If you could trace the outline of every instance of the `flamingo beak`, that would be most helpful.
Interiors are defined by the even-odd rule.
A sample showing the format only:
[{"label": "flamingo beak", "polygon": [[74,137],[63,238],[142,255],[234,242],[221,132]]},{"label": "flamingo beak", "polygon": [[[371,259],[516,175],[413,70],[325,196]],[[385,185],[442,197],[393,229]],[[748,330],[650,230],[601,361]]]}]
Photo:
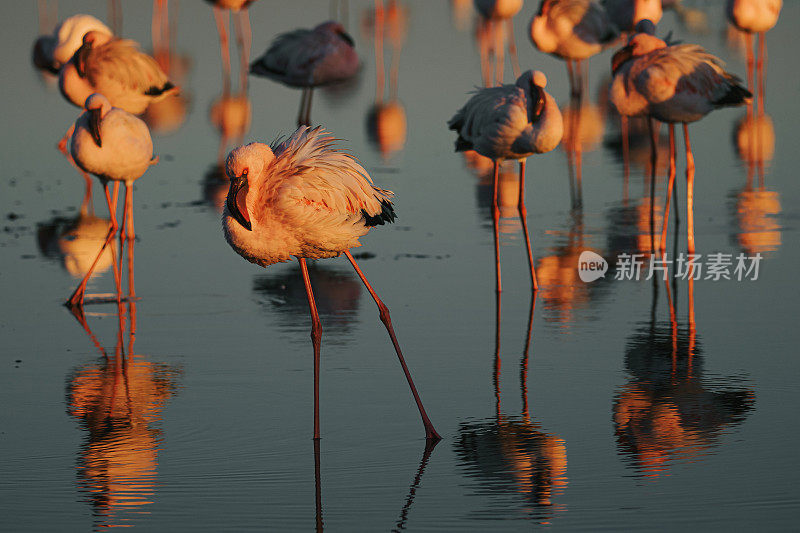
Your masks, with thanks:
[{"label": "flamingo beak", "polygon": [[86,57],[91,49],[91,44],[85,42],[77,51],[75,54],[75,61],[76,69],[80,77],[84,78],[86,73],[85,69]]},{"label": "flamingo beak", "polygon": [[252,231],[252,226],[245,209],[245,214],[240,210],[238,196],[242,189],[247,186],[248,182],[246,170],[242,175],[231,179],[230,183],[230,187],[227,198],[227,207],[230,213],[236,221],[240,223],[243,227],[249,231]]},{"label": "flamingo beak", "polygon": [[350,47],[354,47],[354,39],[347,32],[343,31],[339,33],[339,34],[342,39],[349,44]]},{"label": "flamingo beak", "polygon": [[92,109],[88,111],[89,115],[89,130],[91,134],[94,141],[98,147],[102,147],[102,142],[100,134],[100,130],[102,118],[101,113],[101,109],[97,108],[98,109]]},{"label": "flamingo beak", "polygon": [[541,114],[545,105],[546,100],[544,88],[534,84],[534,93],[536,98],[533,110],[533,119],[537,119]]},{"label": "flamingo beak", "polygon": [[612,74],[616,74],[617,70],[633,56],[633,49],[629,44],[616,52],[612,58]]}]

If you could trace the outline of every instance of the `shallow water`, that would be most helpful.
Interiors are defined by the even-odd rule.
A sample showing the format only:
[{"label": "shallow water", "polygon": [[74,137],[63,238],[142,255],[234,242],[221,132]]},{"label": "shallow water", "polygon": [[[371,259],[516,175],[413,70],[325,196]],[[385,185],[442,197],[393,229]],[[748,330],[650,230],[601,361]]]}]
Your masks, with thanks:
[{"label": "shallow water", "polygon": [[[228,188],[215,170],[221,135],[209,119],[223,91],[216,29],[208,4],[180,2],[173,52],[184,58],[185,119],[177,131],[153,138],[161,161],[135,185],[135,302],[86,305],[85,327],[62,306],[103,232],[104,221],[79,216],[84,182],[54,147],[77,113],[29,63],[30,47],[39,29],[36,6],[0,6],[5,21],[3,173],[0,183],[0,257],[2,366],[0,380],[0,531],[76,531],[126,525],[147,531],[179,530],[516,531],[542,526],[571,530],[793,528],[798,509],[795,406],[797,287],[799,186],[794,171],[800,161],[791,129],[799,110],[793,22],[800,18],[800,5],[788,2],[770,34],[766,109],[773,121],[774,155],[765,164],[764,187],[747,187],[748,168],[732,142],[745,108],[720,110],[690,128],[696,163],[695,220],[698,253],[763,254],[757,281],[615,281],[614,270],[591,284],[578,279],[577,257],[588,248],[608,259],[649,248],[646,142],[635,138],[626,198],[617,124],[597,101],[611,53],[591,60],[587,131],[581,134],[582,210],[571,207],[568,157],[563,148],[529,159],[526,201],[541,291],[532,300],[517,205],[514,166],[501,176],[503,299],[495,300],[489,184],[452,151],[453,137],[444,124],[481,80],[479,53],[470,30],[456,29],[450,3],[407,2],[407,35],[399,55],[397,95],[407,118],[407,139],[386,159],[367,132],[376,99],[375,46],[369,25],[371,2],[352,1],[346,19],[364,64],[358,82],[315,94],[312,121],[329,127],[364,162],[377,184],[395,191],[398,222],[372,231],[355,254],[367,276],[388,306],[412,374],[443,441],[426,449],[422,427],[370,296],[343,258],[317,262],[310,270],[322,318],[322,439],[317,451],[312,440],[310,323],[298,267],[290,264],[260,269],[236,256],[223,240],[216,206]],[[252,115],[244,140],[270,140],[293,130],[300,93],[259,78],[249,80]],[[252,5],[253,55],[260,54],[274,34],[331,17],[327,1],[259,2]],[[661,24],[685,42],[699,42],[743,76],[744,60],[726,44],[721,5],[696,3],[708,11],[710,32],[694,35],[670,12]],[[524,33],[535,7],[529,2],[515,22],[521,65],[548,73],[548,89],[563,106],[569,99],[564,64],[533,50]],[[123,34],[150,46],[150,3],[123,3]],[[60,17],[83,10],[105,18],[106,2],[59,2]],[[112,261],[105,259],[88,292],[113,294]],[[681,237],[676,249],[685,252],[684,158],[678,158]],[[107,217],[99,186],[95,184],[95,216]],[[387,36],[385,68],[390,69],[391,40]],[[663,157],[658,192],[663,196]]]}]

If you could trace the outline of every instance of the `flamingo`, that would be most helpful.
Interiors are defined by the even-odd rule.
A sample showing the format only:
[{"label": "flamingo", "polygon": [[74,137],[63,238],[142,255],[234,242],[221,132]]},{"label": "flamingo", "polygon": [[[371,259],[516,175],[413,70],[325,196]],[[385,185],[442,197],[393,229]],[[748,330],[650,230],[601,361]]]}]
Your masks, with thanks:
[{"label": "flamingo", "polygon": [[576,97],[581,94],[584,81],[582,73],[582,61],[600,52],[618,39],[618,31],[603,8],[593,0],[542,0],[538,11],[531,21],[529,34],[533,43],[537,49],[565,60],[567,65],[571,94]]},{"label": "flamingo", "polygon": [[[112,106],[108,98],[95,92],[85,102],[85,111],[75,122],[71,143],[71,154],[76,163],[85,171],[98,177],[103,185],[110,214],[111,226],[100,251],[79,285],[66,303],[67,307],[83,307],[86,286],[98,262],[119,228],[116,218],[117,195],[120,182],[124,182],[126,190],[122,224],[125,228],[125,236],[132,242],[135,236],[133,218],[133,182],[144,174],[147,169],[159,160],[153,156],[153,145],[149,130],[142,120],[123,110]],[[109,180],[114,182],[113,200],[109,188]],[[118,290],[117,296],[118,302],[120,297]],[[124,242],[122,233],[120,239]]]},{"label": "flamingo", "polygon": [[482,19],[482,24],[486,26],[487,33],[495,38],[493,50],[496,55],[496,84],[502,84],[504,63],[503,50],[506,36],[502,29],[504,23],[508,32],[508,48],[511,59],[514,76],[518,77],[521,71],[518,60],[513,28],[513,18],[522,8],[523,0],[474,0],[475,7]]},{"label": "flamingo", "polygon": [[522,74],[514,84],[480,89],[470,99],[448,122],[448,127],[459,134],[456,144],[456,151],[474,150],[479,154],[493,160],[493,196],[492,203],[497,293],[502,291],[500,275],[497,195],[499,164],[505,159],[519,160],[519,198],[518,209],[524,230],[533,291],[538,289],[534,268],[530,239],[527,226],[527,214],[524,202],[524,178],[526,158],[535,153],[544,153],[552,150],[560,143],[563,133],[563,121],[557,103],[545,90],[547,80],[545,74],[540,71],[533,72],[529,70]]},{"label": "flamingo", "polygon": [[616,25],[617,29],[624,32],[632,32],[637,24],[643,20],[649,20],[657,25],[662,17],[663,13],[662,0],[602,0],[602,4],[612,22]]},{"label": "flamingo", "polygon": [[354,47],[354,42],[341,23],[330,21],[321,24],[312,29],[299,29],[279,35],[270,45],[265,54],[250,65],[250,74],[266,77],[293,87],[303,88],[297,125],[309,125],[313,87],[341,82],[353,77],[359,70],[359,59]]},{"label": "flamingo", "polygon": [[92,15],[78,14],[67,18],[60,22],[50,35],[42,35],[35,42],[33,55],[34,63],[37,67],[57,75],[62,66],[68,62],[72,56],[82,45],[84,35],[90,31],[96,31],[111,36],[112,32],[106,25]]},{"label": "flamingo", "polygon": [[638,33],[629,40],[627,45],[615,54],[612,60],[613,79],[610,91],[611,101],[620,113],[627,116],[646,115],[670,125],[670,168],[660,248],[663,255],[665,248],[670,196],[674,185],[675,159],[674,123],[682,123],[685,143],[687,191],[687,247],[690,254],[695,253],[693,215],[693,189],[695,168],[687,124],[699,120],[712,111],[721,107],[738,106],[749,102],[753,95],[740,82],[739,78],[723,69],[721,60],[705,51],[701,46],[689,44],[667,45],[664,41],[646,33]]},{"label": "flamingo", "polygon": [[83,44],[61,70],[59,80],[59,87],[65,98],[80,108],[93,93],[103,94],[113,106],[134,114],[141,114],[151,102],[157,101],[177,92],[178,88],[171,82],[152,57],[140,51],[138,44],[131,40],[118,39],[110,35],[96,31],[90,31],[83,36]]},{"label": "flamingo", "polygon": [[287,140],[269,145],[256,142],[233,149],[226,159],[226,171],[230,186],[223,214],[223,227],[226,240],[237,253],[249,261],[264,267],[296,258],[300,265],[312,320],[311,334],[314,353],[314,440],[320,439],[319,416],[319,361],[322,330],[307,267],[306,260],[335,257],[344,253],[379,308],[380,318],[388,332],[420,413],[428,440],[441,440],[425,411],[404,359],[392,325],[388,309],[378,296],[355,261],[349,249],[360,245],[358,239],[375,226],[393,222],[395,218],[391,192],[374,186],[367,172],[352,155],[335,147],[333,136],[321,127],[300,126]]},{"label": "flamingo", "polygon": [[726,7],[726,13],[729,20],[735,27],[746,33],[748,87],[752,90],[754,86],[752,76],[754,63],[753,44],[753,33],[759,34],[756,68],[759,86],[763,85],[763,68],[765,41],[765,33],[777,23],[782,6],[782,0],[728,0]]}]

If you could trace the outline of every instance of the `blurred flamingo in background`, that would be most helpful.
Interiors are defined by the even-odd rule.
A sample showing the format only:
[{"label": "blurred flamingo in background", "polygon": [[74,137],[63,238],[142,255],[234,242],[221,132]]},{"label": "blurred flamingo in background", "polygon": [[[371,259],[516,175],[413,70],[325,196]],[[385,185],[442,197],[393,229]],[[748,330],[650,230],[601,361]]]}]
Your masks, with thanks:
[{"label": "blurred flamingo in background", "polygon": [[312,29],[299,29],[279,35],[270,45],[266,52],[250,65],[250,74],[266,77],[292,87],[303,88],[297,125],[310,125],[310,115],[313,87],[331,84],[351,79],[358,71],[360,66],[359,59],[354,47],[354,41],[340,22],[330,21],[321,24]]},{"label": "blurred flamingo in background", "polygon": [[[373,34],[376,63],[376,95],[375,104],[370,108],[367,118],[367,127],[369,138],[378,148],[385,160],[405,146],[407,126],[405,109],[398,96],[399,63],[401,50],[407,35],[408,17],[408,9],[395,0],[391,0],[385,8],[382,0],[376,0],[374,11],[366,16],[364,27]],[[385,95],[386,75],[384,67],[384,41],[387,36],[392,48],[389,76],[388,99]]]},{"label": "blurred flamingo in background", "polygon": [[608,14],[610,19],[619,31],[628,33],[632,32],[638,23],[643,20],[650,20],[653,24],[657,25],[661,19],[663,13],[662,0],[602,0],[602,5]]},{"label": "blurred flamingo in background", "polygon": [[339,256],[344,253],[378,306],[381,319],[389,334],[422,418],[427,439],[440,440],[425,411],[405,362],[391,322],[388,309],[375,292],[358,266],[349,250],[360,245],[358,238],[366,234],[373,226],[394,222],[395,214],[391,201],[392,193],[374,186],[367,172],[352,155],[333,147],[335,139],[321,127],[311,128],[302,125],[290,138],[272,145],[253,143],[234,149],[227,157],[226,172],[230,180],[230,187],[223,215],[223,227],[226,240],[236,252],[249,261],[264,267],[296,258],[300,264],[312,319],[312,342],[314,350],[314,439],[319,439],[319,361],[322,330],[312,289],[306,261]]},{"label": "blurred flamingo in background", "polygon": [[489,38],[490,43],[488,49],[494,60],[494,76],[491,75],[491,67],[486,82],[486,86],[495,85],[501,85],[504,81],[504,49],[507,41],[512,70],[515,79],[521,74],[514,35],[513,18],[521,9],[523,5],[523,0],[474,0],[475,7],[481,17],[479,25]]},{"label": "blurred flamingo in background", "polygon": [[[82,307],[87,283],[105,250],[117,232],[116,206],[119,183],[124,181],[126,190],[122,224],[126,230],[119,236],[123,244],[125,238],[132,242],[135,237],[133,218],[133,182],[144,174],[147,169],[158,160],[153,154],[153,147],[149,130],[144,122],[130,113],[112,106],[108,99],[100,94],[94,94],[85,102],[86,111],[76,121],[70,147],[72,156],[82,169],[97,176],[103,185],[111,219],[111,225],[103,245],[90,269],[65,305],[72,307]],[[114,181],[113,199],[108,186],[108,181]],[[129,262],[132,262],[132,253],[129,249]],[[118,289],[116,301],[120,301],[120,294]],[[133,286],[133,280],[129,279],[129,287]]]},{"label": "blurred flamingo in background", "polygon": [[618,37],[618,31],[603,8],[593,0],[542,0],[538,11],[531,21],[529,28],[529,35],[536,48],[542,52],[550,54],[566,61],[571,91],[571,95],[576,97],[582,94],[585,83],[588,83],[582,69],[582,62],[615,42]]},{"label": "blurred flamingo in background", "polygon": [[84,35],[92,30],[111,36],[112,32],[105,24],[91,15],[78,14],[67,18],[60,22],[50,34],[42,35],[35,42],[33,54],[34,63],[38,68],[43,69],[57,75],[62,67],[66,64],[77,50],[82,46]]},{"label": "blurred flamingo in background", "polygon": [[214,15],[219,35],[223,74],[223,79],[229,80],[231,75],[230,52],[229,42],[227,29],[229,21],[229,17],[223,11],[233,12],[235,19],[235,28],[240,58],[240,88],[246,92],[248,67],[249,63],[252,34],[249,17],[249,5],[256,0],[205,0],[213,5]]},{"label": "blurred flamingo in background", "polygon": [[[764,81],[763,64],[766,60],[765,53],[765,44],[766,32],[776,25],[782,6],[782,0],[728,0],[726,6],[726,14],[729,21],[739,30],[745,32],[747,65],[747,72],[748,86],[751,91],[755,91],[753,76],[754,63],[756,71],[756,83],[762,88]],[[758,34],[758,56],[754,62],[754,45],[753,37],[754,33]],[[758,98],[763,99],[763,95]]]},{"label": "blurred flamingo in background", "polygon": [[499,257],[499,237],[498,232],[499,212],[497,203],[498,175],[500,162],[507,159],[519,160],[519,201],[518,208],[524,231],[533,291],[538,288],[533,262],[533,257],[527,223],[527,213],[524,202],[524,178],[526,158],[535,153],[544,153],[552,150],[560,143],[563,132],[562,116],[554,99],[545,90],[547,79],[543,72],[525,71],[514,84],[480,89],[470,99],[448,122],[448,127],[457,132],[456,151],[474,150],[479,154],[493,160],[494,166],[492,209],[494,226],[494,243],[497,293],[502,291]]}]

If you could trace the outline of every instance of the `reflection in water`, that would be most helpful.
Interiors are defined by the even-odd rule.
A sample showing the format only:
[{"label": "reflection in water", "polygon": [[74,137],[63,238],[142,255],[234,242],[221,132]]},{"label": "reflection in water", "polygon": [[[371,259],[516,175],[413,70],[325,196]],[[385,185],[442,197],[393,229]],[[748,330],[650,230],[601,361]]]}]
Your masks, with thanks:
[{"label": "reflection in water", "polygon": [[[87,501],[92,505],[96,528],[131,526],[140,515],[148,514],[147,505],[154,503],[159,449],[162,445],[161,431],[158,427],[166,401],[176,393],[180,370],[167,364],[149,362],[142,357],[133,354],[136,315],[135,302],[126,304],[118,304],[119,318],[116,347],[113,356],[106,355],[82,314],[75,315],[103,355],[95,361],[78,367],[68,376],[66,393],[69,415],[75,418],[86,432],[86,439],[79,452],[77,465],[79,490],[86,494]],[[127,351],[124,341],[125,322],[130,317]]]},{"label": "reflection in water", "polygon": [[[622,202],[611,205],[605,213],[608,221],[607,238],[607,248],[610,252],[608,257],[613,258],[622,253],[633,254],[649,254],[651,249],[650,202],[650,197],[643,197],[633,202]],[[662,228],[663,212],[662,201],[657,197],[654,212],[654,227],[658,229]],[[657,248],[660,244],[661,239],[660,231],[655,231],[654,241]],[[673,218],[677,224],[678,218]]]},{"label": "reflection in water", "polygon": [[[40,252],[45,257],[58,260],[66,271],[75,278],[81,278],[85,276],[104,243],[110,227],[110,220],[87,214],[81,214],[75,218],[56,217],[50,220],[37,225],[37,241]],[[112,241],[102,254],[93,272],[92,277],[101,274],[110,268],[117,251],[116,242]]]},{"label": "reflection in water", "polygon": [[215,163],[210,166],[204,175],[202,183],[202,187],[203,201],[208,205],[214,209],[216,213],[221,214],[225,203],[230,186],[230,182],[227,177],[224,166]]},{"label": "reflection in water", "polygon": [[[338,270],[322,265],[317,262],[309,262],[309,272],[313,281],[313,289],[319,314],[322,320],[326,337],[332,343],[341,342],[351,333],[352,327],[357,318],[361,287],[360,281],[348,272]],[[288,269],[278,269],[276,274],[264,274],[254,278],[253,290],[259,297],[259,301],[272,308],[277,308],[282,311],[274,314],[281,330],[294,332],[306,330],[307,325],[303,320],[297,321],[298,316],[305,318],[308,313],[308,301],[299,265],[293,263]]]},{"label": "reflection in water", "polygon": [[475,39],[480,52],[481,71],[484,87],[504,84],[505,55],[504,50],[507,44],[514,78],[515,80],[522,74],[518,59],[513,26],[513,18],[522,8],[522,0],[477,0],[473,3],[479,14],[475,29]]},{"label": "reflection in water", "polygon": [[582,156],[584,152],[590,152],[596,149],[602,138],[605,126],[604,106],[594,104],[579,97],[570,99],[570,104],[562,108],[562,113],[564,128],[561,147],[567,156],[571,206],[575,208],[582,206]]},{"label": "reflection in water", "polygon": [[581,281],[578,275],[578,260],[581,253],[588,249],[601,255],[605,255],[585,242],[584,233],[583,213],[580,209],[571,211],[567,230],[560,232],[553,232],[559,234],[559,243],[548,249],[547,254],[540,256],[537,262],[536,272],[540,285],[539,296],[544,302],[544,321],[557,323],[567,328],[575,322],[574,311],[587,308],[592,295],[604,287],[604,280],[599,280],[591,284]]},{"label": "reflection in water", "polygon": [[213,102],[209,110],[209,119],[220,134],[220,139],[217,157],[218,165],[223,165],[225,155],[228,148],[231,144],[240,145],[244,136],[249,131],[252,110],[250,101],[246,93],[240,94],[229,94],[224,92],[221,96]]},{"label": "reflection in water", "polygon": [[[395,0],[390,0],[385,8],[382,0],[376,0],[374,10],[365,13],[362,26],[367,37],[372,36],[374,40],[374,49],[376,61],[376,99],[367,116],[367,129],[370,140],[378,149],[385,160],[404,147],[407,133],[407,125],[405,109],[398,97],[398,85],[400,53],[407,36],[408,18],[408,9]],[[384,63],[384,42],[387,38],[392,48],[389,72],[389,82],[388,97],[385,96],[386,78]]]},{"label": "reflection in water", "polygon": [[[536,292],[532,297],[528,323],[528,329],[519,372],[522,403],[522,412],[520,416],[505,416],[501,411],[500,375],[501,371],[500,344],[500,295],[498,292],[495,355],[493,374],[496,402],[496,416],[488,420],[460,423],[458,438],[454,445],[459,464],[465,468],[468,477],[480,483],[481,493],[495,497],[495,501],[506,494],[517,494],[522,501],[509,506],[497,503],[505,507],[501,515],[508,516],[509,508],[516,510],[521,508],[523,518],[546,523],[554,516],[565,509],[564,505],[554,504],[553,499],[562,494],[567,484],[566,470],[567,466],[566,447],[563,439],[543,431],[541,427],[529,414],[527,391],[528,356],[532,333],[532,325],[536,299]],[[498,516],[498,509],[490,509],[476,512],[492,518]]]},{"label": "reflection in water", "polygon": [[191,61],[188,55],[175,53],[173,43],[177,36],[178,2],[174,2],[172,16],[170,17],[168,0],[154,0],[151,30],[153,51],[152,55],[160,67],[175,84],[181,87],[181,91],[172,93],[164,99],[151,103],[145,111],[142,117],[154,133],[167,134],[176,132],[185,122],[190,101],[190,96],[187,90],[186,78],[191,66]]},{"label": "reflection in water", "polygon": [[625,351],[625,367],[629,381],[614,394],[613,419],[619,452],[639,476],[654,478],[667,472],[669,464],[676,461],[692,461],[713,452],[726,428],[740,424],[754,405],[754,392],[750,387],[742,386],[743,379],[730,377],[709,378],[703,375],[703,353],[694,322],[693,281],[689,280],[689,317],[687,323],[679,325],[671,294],[666,286],[670,309],[670,321],[662,322],[656,320],[656,306],[658,285],[654,285],[653,307],[649,323],[640,323],[628,340]]},{"label": "reflection in water", "polygon": [[[519,196],[519,174],[516,162],[511,160],[506,160],[500,164],[498,176],[498,205],[500,214],[499,231],[502,233],[516,236],[522,228],[518,210]],[[473,151],[465,152],[465,159],[472,158],[476,169],[480,168],[479,179],[476,185],[477,202],[482,216],[487,222],[492,222],[493,170],[493,164],[490,159],[482,156]],[[483,172],[483,161],[488,162],[488,169]]]},{"label": "reflection in water", "polygon": [[754,190],[746,187],[737,193],[734,193],[735,199],[734,209],[738,232],[733,236],[733,240],[745,254],[752,256],[757,253],[774,252],[781,246],[781,226],[775,217],[781,213],[780,197],[778,192],[761,189]]}]

